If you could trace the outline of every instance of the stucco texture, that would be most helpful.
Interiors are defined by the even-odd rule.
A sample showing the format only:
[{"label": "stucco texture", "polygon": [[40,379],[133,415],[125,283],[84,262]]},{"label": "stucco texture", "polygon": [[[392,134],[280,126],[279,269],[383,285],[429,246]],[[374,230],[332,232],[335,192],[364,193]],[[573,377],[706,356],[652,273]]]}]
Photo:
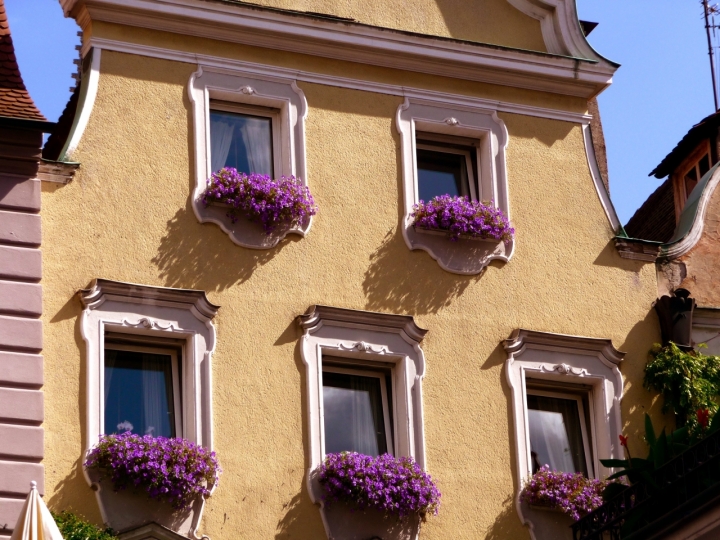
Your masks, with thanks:
[{"label": "stucco texture", "polygon": [[524,14],[515,8],[506,0],[420,0],[409,2],[403,0],[385,1],[372,0],[361,2],[350,0],[260,0],[252,3],[264,6],[331,15],[352,19],[358,22],[375,26],[523,49],[546,52],[539,21]]},{"label": "stucco texture", "polygon": [[511,504],[517,487],[508,387],[503,370],[505,356],[501,343],[516,328],[611,338],[616,347],[628,353],[621,369],[627,379],[623,416],[633,449],[640,453],[642,412],[659,408],[640,384],[647,351],[660,336],[650,306],[657,292],[653,266],[619,258],[612,244],[612,232],[590,178],[580,125],[500,113],[509,130],[508,171],[512,217],[517,233],[517,251],[510,263],[493,262],[481,276],[467,277],[444,272],[425,252],[409,252],[398,229],[401,215],[400,141],[393,121],[401,98],[300,82],[309,104],[306,129],[308,181],[320,209],[307,238],[288,237],[271,251],[238,248],[216,225],[198,223],[190,206],[193,170],[190,103],[185,89],[195,66],[104,51],[102,57],[99,91],[88,127],[73,158],[83,163],[74,181],[64,186],[44,184],[43,205],[46,443],[46,499],[54,509],[72,508],[99,521],[95,499],[81,474],[84,424],[85,347],[78,330],[81,306],[75,292],[96,277],[154,285],[202,289],[221,307],[216,319],[218,345],[213,357],[214,446],[225,470],[219,488],[208,504],[201,532],[215,539],[325,538],[320,518],[305,489],[308,444],[304,368],[299,355],[297,317],[313,303],[412,315],[429,332],[422,346],[428,362],[423,394],[428,468],[443,492],[442,512],[423,527],[422,539],[528,538]]}]

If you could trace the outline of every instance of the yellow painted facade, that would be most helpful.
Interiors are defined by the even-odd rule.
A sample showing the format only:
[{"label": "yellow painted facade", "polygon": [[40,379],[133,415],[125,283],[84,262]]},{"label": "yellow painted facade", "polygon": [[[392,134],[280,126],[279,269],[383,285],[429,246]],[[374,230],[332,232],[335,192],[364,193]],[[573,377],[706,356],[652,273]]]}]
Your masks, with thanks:
[{"label": "yellow painted facade", "polygon": [[[219,487],[208,503],[200,531],[214,539],[325,538],[319,511],[310,501],[305,482],[308,446],[304,374],[298,343],[300,331],[295,318],[313,304],[411,315],[428,333],[422,345],[427,363],[423,399],[428,469],[443,492],[441,512],[422,527],[421,539],[528,538],[512,503],[517,490],[510,396],[503,368],[506,356],[501,344],[515,328],[606,338],[627,355],[621,367],[626,382],[622,425],[634,448],[641,448],[642,414],[660,408],[640,385],[647,351],[660,335],[650,306],[657,294],[654,265],[620,258],[613,245],[613,232],[592,182],[580,124],[500,112],[509,134],[507,161],[510,202],[518,246],[510,263],[493,262],[480,276],[461,276],[443,271],[425,251],[409,251],[399,231],[402,185],[395,115],[402,97],[298,81],[309,105],[306,128],[308,182],[320,209],[306,238],[291,236],[269,251],[237,247],[215,224],[199,224],[189,203],[193,183],[191,109],[187,89],[195,64],[103,50],[97,96],[86,130],[72,159],[83,164],[69,185],[43,184],[44,279],[46,499],[53,509],[72,508],[99,522],[96,500],[81,473],[85,415],[85,345],[80,334],[81,304],[76,293],[97,277],[157,286],[202,289],[221,308],[216,318],[217,346],[212,358],[214,445],[224,470]],[[578,112],[587,110],[584,99],[419,74],[92,21],[86,35],[326,74]],[[274,7],[332,13],[368,24],[544,51],[539,24],[502,0],[465,2],[432,0],[417,3],[298,1],[263,1]]]}]

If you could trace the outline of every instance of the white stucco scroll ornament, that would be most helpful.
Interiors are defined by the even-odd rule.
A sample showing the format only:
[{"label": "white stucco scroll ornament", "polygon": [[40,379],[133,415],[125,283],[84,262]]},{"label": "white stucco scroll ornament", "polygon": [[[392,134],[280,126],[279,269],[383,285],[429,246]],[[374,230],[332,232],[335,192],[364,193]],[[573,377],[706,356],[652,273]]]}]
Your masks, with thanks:
[{"label": "white stucco scroll ornament", "polygon": [[571,537],[569,526],[571,522],[568,517],[554,512],[535,509],[520,501],[520,493],[526,481],[532,474],[532,467],[527,408],[527,383],[532,382],[551,388],[556,384],[558,391],[571,389],[574,385],[578,392],[586,394],[589,408],[593,477],[605,478],[614,472],[602,466],[600,459],[612,458],[621,459],[623,455],[619,442],[621,431],[621,416],[620,403],[623,391],[623,379],[618,366],[626,354],[617,350],[609,339],[602,339],[517,329],[503,343],[508,356],[505,366],[505,375],[511,391],[511,401],[516,459],[516,508],[522,523],[528,527],[533,540],[557,540]]},{"label": "white stucco scroll ornament", "polygon": [[293,227],[280,227],[268,234],[259,223],[242,218],[234,222],[227,217],[228,207],[216,204],[204,205],[202,195],[207,187],[207,180],[214,171],[211,160],[210,115],[211,100],[256,110],[272,111],[273,121],[273,167],[276,178],[293,176],[307,187],[307,178],[305,144],[305,121],[307,114],[307,102],[303,93],[294,80],[277,77],[267,77],[254,73],[201,65],[190,78],[188,85],[188,93],[192,108],[194,143],[195,185],[191,197],[191,203],[197,219],[202,223],[215,223],[237,244],[244,247],[258,249],[271,249],[290,233],[304,236],[308,233],[312,223],[311,216]]}]

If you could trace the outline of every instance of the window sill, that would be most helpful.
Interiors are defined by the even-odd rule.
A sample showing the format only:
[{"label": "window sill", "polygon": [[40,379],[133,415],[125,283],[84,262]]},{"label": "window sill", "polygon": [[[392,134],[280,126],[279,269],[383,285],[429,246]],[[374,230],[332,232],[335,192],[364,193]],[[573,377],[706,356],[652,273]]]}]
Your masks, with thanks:
[{"label": "window sill", "polygon": [[251,221],[241,216],[234,224],[227,215],[230,204],[211,202],[207,206],[199,200],[196,204],[197,212],[201,222],[215,223],[228,235],[233,242],[241,246],[254,249],[270,249],[274,247],[289,234],[297,234],[304,238],[310,228],[312,219],[308,218],[300,227],[279,228],[271,234],[267,234],[259,223]]},{"label": "window sill", "polygon": [[490,262],[497,259],[507,263],[514,252],[514,241],[508,244],[499,241],[477,238],[463,238],[454,242],[449,240],[445,232],[440,231],[417,228],[410,224],[404,228],[403,234],[407,244],[413,250],[419,249],[427,252],[445,270],[452,273],[466,275],[475,275],[481,273]]}]

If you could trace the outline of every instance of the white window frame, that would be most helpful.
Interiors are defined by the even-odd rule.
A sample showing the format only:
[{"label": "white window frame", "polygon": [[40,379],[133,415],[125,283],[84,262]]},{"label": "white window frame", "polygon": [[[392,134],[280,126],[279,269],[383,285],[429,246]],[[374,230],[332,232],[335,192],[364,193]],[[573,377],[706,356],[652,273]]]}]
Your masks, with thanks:
[{"label": "white window frame", "polygon": [[555,383],[558,389],[575,385],[581,394],[589,385],[588,400],[591,405],[591,428],[593,435],[593,457],[595,465],[593,471],[596,477],[605,478],[614,472],[598,463],[600,458],[624,459],[619,439],[622,430],[620,405],[623,391],[623,379],[618,366],[626,354],[615,349],[610,340],[518,329],[503,343],[508,356],[505,366],[506,379],[511,391],[511,402],[516,463],[516,509],[522,523],[529,527],[532,539],[563,537],[565,528],[555,529],[558,525],[542,511],[535,511],[526,504],[520,502],[520,494],[526,481],[532,475],[527,410],[527,382],[535,380],[551,385]]},{"label": "white window frame", "polygon": [[[583,401],[583,397],[579,394],[567,392],[562,392],[558,387],[558,390],[541,390],[534,388],[526,388],[526,396],[534,396],[547,397],[566,400],[575,401],[578,407],[579,419],[585,461],[587,470],[592,477],[595,477],[598,468],[596,463],[597,457],[595,442],[592,397],[588,394],[588,402],[590,422],[590,426],[586,426],[586,420]],[[526,446],[530,450],[529,418],[526,424],[528,426]],[[532,466],[531,455],[528,455],[528,460],[530,467],[528,474],[532,474]],[[529,407],[526,407],[525,412],[529,416]]]},{"label": "white window frame", "polygon": [[[370,370],[390,369],[393,388],[392,398],[394,411],[393,444],[396,457],[413,457],[420,467],[426,469],[422,400],[422,383],[425,373],[425,359],[420,344],[427,331],[417,326],[412,317],[315,305],[298,319],[303,331],[300,346],[301,355],[305,368],[305,379],[308,397],[306,401],[309,442],[307,479],[310,496],[314,503],[320,504],[323,512],[322,491],[314,474],[324,458],[324,418],[322,412],[322,371],[331,366],[323,366],[323,356],[332,356],[334,365],[330,369],[335,369],[338,359],[346,359],[349,364],[366,366]],[[323,520],[329,533],[324,512]]]},{"label": "white window frame", "polygon": [[175,432],[175,437],[183,437],[182,422],[182,409],[178,357],[176,350],[161,347],[157,347],[129,344],[118,344],[112,343],[106,343],[103,352],[103,363],[100,375],[101,383],[101,392],[100,429],[102,434],[107,434],[105,423],[105,371],[106,367],[105,358],[105,352],[108,350],[138,352],[159,355],[171,356],[171,370]]},{"label": "white window frame", "polygon": [[[281,119],[281,115],[279,110],[263,107],[251,107],[231,102],[210,99],[209,112],[208,119],[213,111],[232,113],[248,116],[262,117],[271,119],[272,138],[272,148],[271,148],[274,173],[283,170],[281,151],[282,147],[281,132],[282,134]],[[211,161],[210,148],[210,144],[208,152],[208,160]],[[244,172],[256,172],[254,171],[241,171]],[[208,132],[208,138],[212,134]]]},{"label": "white window frame", "polygon": [[[336,365],[323,365],[321,376],[326,372],[342,374],[379,379],[381,391],[381,399],[383,410],[383,419],[385,428],[387,452],[393,455],[396,454],[393,442],[395,439],[390,420],[390,406],[384,373],[377,371],[340,367],[336,367]],[[325,407],[324,398],[321,401],[322,438],[321,439],[322,451],[323,456],[326,456],[325,446],[326,434],[325,436],[324,419]],[[324,381],[321,381],[321,387],[324,392]]]},{"label": "white window frame", "polygon": [[504,122],[498,118],[496,111],[474,107],[448,101],[437,101],[415,98],[407,98],[398,108],[396,116],[396,126],[401,138],[401,157],[404,212],[401,228],[406,243],[411,250],[418,249],[426,251],[444,269],[453,273],[469,275],[478,274],[493,260],[509,261],[514,251],[515,241],[506,245],[502,242],[470,240],[458,242],[449,242],[441,235],[429,233],[412,227],[412,212],[419,199],[417,163],[417,134],[441,137],[445,140],[460,139],[470,139],[477,142],[477,166],[476,195],[478,200],[490,200],[510,218],[510,213],[506,161],[508,134]]},{"label": "white window frame", "polygon": [[195,187],[191,196],[191,202],[195,215],[201,223],[208,222],[215,223],[237,244],[245,247],[259,249],[270,249],[288,234],[306,235],[311,227],[312,219],[300,226],[270,235],[266,234],[260,225],[246,220],[239,220],[234,224],[226,217],[227,209],[212,205],[205,207],[200,198],[207,185],[207,180],[212,173],[210,155],[210,101],[234,104],[247,110],[255,109],[260,116],[263,110],[272,109],[277,111],[277,129],[273,126],[273,156],[275,177],[294,176],[307,186],[305,139],[305,121],[307,114],[307,102],[304,94],[294,80],[231,69],[201,65],[189,80],[188,91],[192,112],[194,143]]},{"label": "white window frame", "polygon": [[181,384],[182,388],[181,397],[182,437],[212,450],[211,358],[215,347],[216,333],[212,321],[219,308],[210,302],[203,291],[176,289],[132,284],[96,278],[88,289],[79,292],[85,308],[80,318],[80,330],[86,345],[86,450],[92,449],[104,429],[104,394],[105,338],[108,333],[127,335],[129,340],[138,337],[138,343],[147,338],[180,340],[183,344]]}]

